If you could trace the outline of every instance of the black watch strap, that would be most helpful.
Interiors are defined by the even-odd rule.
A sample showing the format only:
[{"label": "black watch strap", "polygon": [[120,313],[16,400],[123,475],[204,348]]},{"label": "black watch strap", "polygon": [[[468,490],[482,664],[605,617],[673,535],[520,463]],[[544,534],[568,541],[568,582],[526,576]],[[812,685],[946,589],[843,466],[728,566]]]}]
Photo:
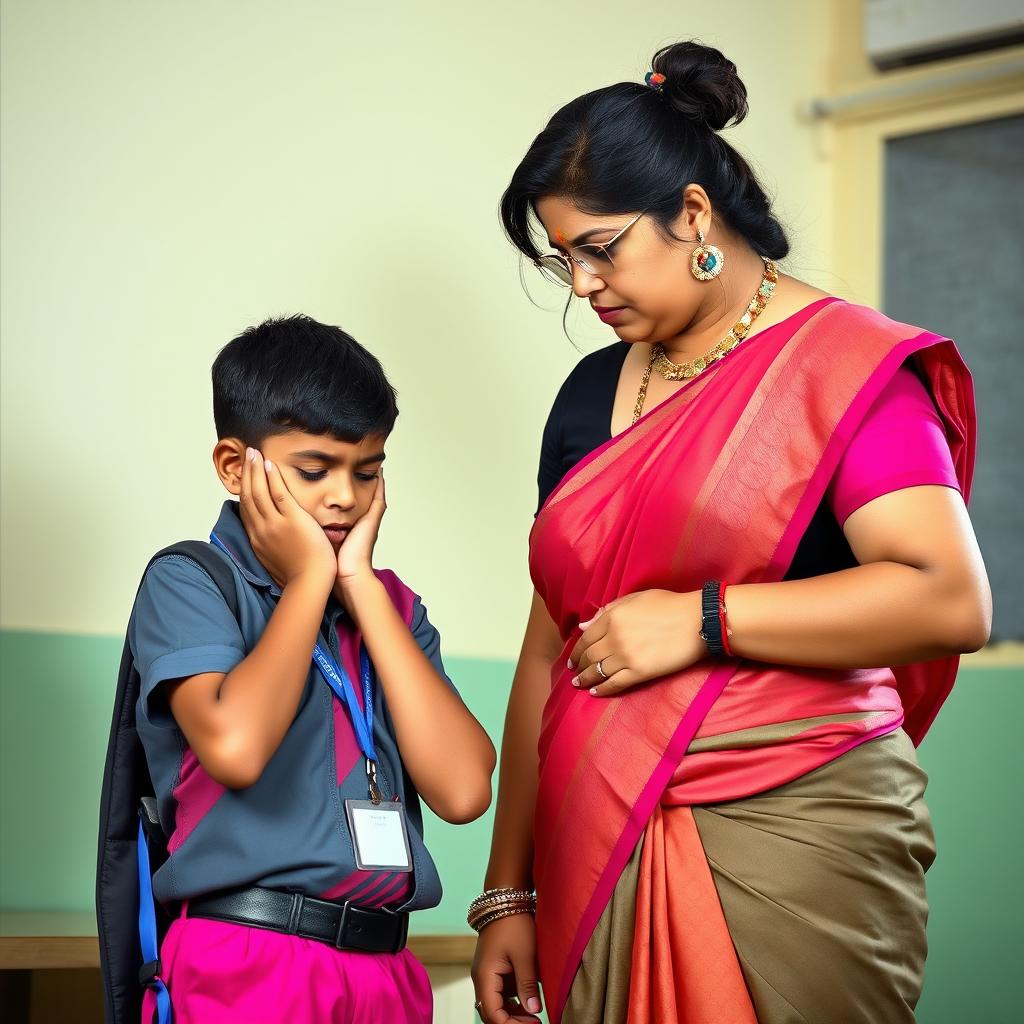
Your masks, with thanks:
[{"label": "black watch strap", "polygon": [[711,580],[704,583],[701,593],[701,606],[702,622],[699,634],[706,644],[711,655],[716,656],[723,656],[725,652],[721,629],[720,609],[721,597],[721,581]]}]

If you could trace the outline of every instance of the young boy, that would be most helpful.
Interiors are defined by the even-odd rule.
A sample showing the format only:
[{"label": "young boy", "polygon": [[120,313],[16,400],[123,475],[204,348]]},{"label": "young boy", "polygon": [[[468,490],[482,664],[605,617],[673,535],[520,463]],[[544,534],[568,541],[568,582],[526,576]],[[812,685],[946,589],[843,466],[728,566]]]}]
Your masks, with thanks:
[{"label": "young boy", "polygon": [[[377,360],[343,331],[299,315],[250,328],[226,346],[214,363],[215,468],[229,494],[210,539],[231,566],[238,599],[237,619],[212,579],[194,562],[178,554],[160,558],[147,572],[129,624],[129,642],[142,683],[136,718],[168,840],[169,858],[153,877],[156,898],[182,908],[162,944],[161,967],[178,1024],[243,1022],[427,1024],[433,1000],[425,970],[404,946],[408,911],[437,905],[442,894],[437,872],[424,846],[418,797],[448,822],[469,822],[487,809],[495,754],[487,735],[462,703],[444,672],[436,633],[420,600],[391,573],[372,569],[372,554],[384,511],[383,448],[397,416],[395,396]],[[152,1020],[156,996],[148,990],[142,1020]]]}]

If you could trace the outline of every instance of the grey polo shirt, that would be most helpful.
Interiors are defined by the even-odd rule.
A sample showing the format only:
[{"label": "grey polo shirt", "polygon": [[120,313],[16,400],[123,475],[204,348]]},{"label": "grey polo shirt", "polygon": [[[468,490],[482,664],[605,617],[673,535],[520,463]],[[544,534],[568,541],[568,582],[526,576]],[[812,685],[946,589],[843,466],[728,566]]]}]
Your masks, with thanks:
[{"label": "grey polo shirt", "polygon": [[[295,719],[258,781],[242,791],[225,789],[206,775],[171,715],[160,683],[206,672],[229,672],[255,647],[281,594],[253,552],[234,502],[227,501],[214,530],[228,549],[238,598],[239,615],[236,621],[212,579],[190,559],[174,555],[161,558],[147,572],[130,619],[128,637],[142,685],[136,720],[158,800],[161,821],[169,840],[170,858],[154,875],[154,893],[162,902],[178,901],[221,889],[258,885],[403,910],[433,907],[441,900],[441,886],[436,868],[424,845],[419,798],[402,764],[381,685],[375,685],[374,737],[385,799],[397,796],[406,808],[413,874],[357,871],[343,800],[367,798],[365,767],[348,714],[312,662]],[[440,655],[440,638],[419,598],[414,598],[410,628],[421,649],[450,686]],[[338,629],[349,628],[343,608],[332,598],[326,608],[320,636],[340,663]]]}]

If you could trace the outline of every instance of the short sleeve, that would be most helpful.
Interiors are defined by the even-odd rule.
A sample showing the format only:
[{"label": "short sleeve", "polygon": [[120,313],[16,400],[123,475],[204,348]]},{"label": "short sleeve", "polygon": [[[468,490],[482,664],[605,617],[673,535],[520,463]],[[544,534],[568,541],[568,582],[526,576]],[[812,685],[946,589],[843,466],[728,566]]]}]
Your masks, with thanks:
[{"label": "short sleeve", "polygon": [[174,722],[165,703],[154,699],[155,692],[162,682],[210,672],[228,673],[246,657],[246,651],[239,625],[213,580],[194,563],[182,557],[171,555],[158,560],[147,572],[137,598],[128,631],[129,644],[141,681],[140,710],[154,726],[172,727]]},{"label": "short sleeve", "polygon": [[571,379],[571,375],[563,384],[553,404],[545,425],[542,436],[538,475],[538,512],[564,477],[563,450],[563,424],[564,410]]},{"label": "short sleeve", "polygon": [[454,692],[458,693],[454,684],[446,672],[441,655],[441,641],[439,632],[429,620],[426,609],[419,597],[414,601],[412,620],[410,628],[414,638],[436,671],[448,684]]},{"label": "short sleeve", "polygon": [[940,415],[924,385],[912,370],[903,366],[879,395],[855,433],[837,468],[827,491],[826,499],[841,527],[854,511],[878,497],[904,488],[926,485],[941,485],[960,490]]}]

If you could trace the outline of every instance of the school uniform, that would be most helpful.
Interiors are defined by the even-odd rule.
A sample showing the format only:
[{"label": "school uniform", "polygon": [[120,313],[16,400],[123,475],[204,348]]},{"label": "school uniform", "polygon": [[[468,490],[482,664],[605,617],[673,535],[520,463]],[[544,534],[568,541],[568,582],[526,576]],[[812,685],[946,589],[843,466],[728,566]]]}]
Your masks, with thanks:
[{"label": "school uniform", "polygon": [[[432,995],[425,970],[406,948],[397,953],[353,951],[301,936],[308,915],[297,895],[396,913],[437,906],[442,894],[437,870],[425,847],[418,796],[402,764],[388,707],[371,665],[367,673],[373,694],[372,735],[382,800],[404,808],[411,871],[359,869],[344,801],[368,799],[366,763],[349,710],[337,697],[312,659],[295,719],[257,782],[242,790],[228,790],[207,775],[171,715],[162,683],[200,673],[231,671],[254,649],[282,593],[253,553],[234,501],[226,502],[213,532],[234,573],[239,608],[236,619],[210,577],[185,556],[171,555],[156,561],[145,577],[127,632],[141,682],[137,726],[156,791],[160,820],[168,840],[169,859],[153,874],[154,896],[163,903],[182,907],[161,948],[161,964],[178,1024],[223,1024],[284,1021],[335,1024],[424,1024],[432,1019]],[[190,915],[189,906],[210,906],[211,897],[255,886],[293,895],[295,935]],[[349,675],[360,711],[366,711],[360,685],[360,638],[344,608],[332,598],[325,609],[320,644]],[[450,686],[440,655],[440,639],[421,601],[392,572],[377,573],[428,659]],[[153,995],[147,992],[142,1020],[152,1020]]]}]

